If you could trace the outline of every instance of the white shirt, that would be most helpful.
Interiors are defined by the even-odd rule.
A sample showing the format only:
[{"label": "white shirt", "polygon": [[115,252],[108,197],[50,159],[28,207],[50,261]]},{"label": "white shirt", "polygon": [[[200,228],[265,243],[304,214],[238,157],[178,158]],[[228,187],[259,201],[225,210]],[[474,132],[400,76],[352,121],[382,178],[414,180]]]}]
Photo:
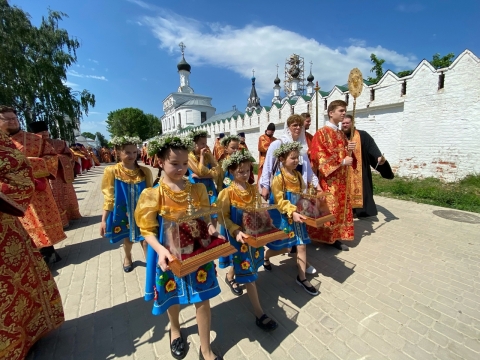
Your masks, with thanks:
[{"label": "white shirt", "polygon": [[[276,140],[271,143],[267,151],[266,158],[263,167],[261,179],[259,181],[261,188],[266,188],[270,190],[270,180],[272,173],[273,167],[277,159],[273,154],[274,151],[279,148],[282,144],[282,140]],[[313,183],[316,188],[318,184],[318,177],[313,173],[307,153],[303,155],[302,173],[302,177],[305,184],[309,183]]]}]

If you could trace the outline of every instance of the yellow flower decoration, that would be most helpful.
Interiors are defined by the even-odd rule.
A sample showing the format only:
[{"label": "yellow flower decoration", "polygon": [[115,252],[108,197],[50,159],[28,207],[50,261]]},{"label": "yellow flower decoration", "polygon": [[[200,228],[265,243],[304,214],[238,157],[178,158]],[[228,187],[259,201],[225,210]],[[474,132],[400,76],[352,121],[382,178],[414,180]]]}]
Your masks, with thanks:
[{"label": "yellow flower decoration", "polygon": [[166,292],[168,293],[174,291],[176,288],[176,282],[172,279],[171,279],[166,283],[165,288]]},{"label": "yellow flower decoration", "polygon": [[199,270],[198,270],[196,278],[199,283],[205,283],[207,279],[207,272],[205,270],[201,269]]},{"label": "yellow flower decoration", "polygon": [[209,196],[213,196],[213,191],[211,190],[207,192],[209,193],[208,194]]},{"label": "yellow flower decoration", "polygon": [[117,234],[121,232],[121,227],[120,226],[116,226],[114,229],[114,233]]},{"label": "yellow flower decoration", "polygon": [[293,224],[293,219],[291,218],[288,219],[288,224]]},{"label": "yellow flower decoration", "polygon": [[250,262],[247,260],[244,261],[240,264],[242,269],[244,270],[248,270],[250,267]]},{"label": "yellow flower decoration", "polygon": [[254,255],[255,259],[258,259],[260,254],[259,255],[259,251],[257,250]]},{"label": "yellow flower decoration", "polygon": [[289,238],[293,238],[295,235],[296,234],[292,231],[288,234]]},{"label": "yellow flower decoration", "polygon": [[240,251],[243,253],[246,253],[248,250],[248,245],[246,244],[242,244],[241,247]]}]

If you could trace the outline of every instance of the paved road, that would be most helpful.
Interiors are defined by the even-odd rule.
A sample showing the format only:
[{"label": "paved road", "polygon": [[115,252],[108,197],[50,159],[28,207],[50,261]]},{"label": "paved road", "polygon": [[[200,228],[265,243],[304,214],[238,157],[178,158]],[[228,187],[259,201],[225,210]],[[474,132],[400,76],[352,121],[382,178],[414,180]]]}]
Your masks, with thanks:
[{"label": "paved road", "polygon": [[[257,329],[247,296],[234,298],[223,281],[224,271],[219,271],[222,293],[212,300],[212,329],[213,347],[228,359],[433,359],[480,359],[480,225],[443,219],[433,214],[438,207],[384,198],[376,198],[380,214],[376,220],[356,220],[355,225],[356,236],[349,252],[341,252],[323,245],[308,246],[309,261],[320,271],[310,280],[322,292],[316,297],[309,296],[294,281],[296,272],[294,259],[287,256],[273,258],[274,270],[270,273],[261,271],[258,283],[260,298],[266,312],[281,324],[275,332],[267,334]],[[134,247],[135,270],[127,275],[122,270],[122,249],[99,237],[99,225],[103,200],[100,188],[103,167],[99,167],[74,182],[83,216],[67,232],[68,238],[57,248],[63,260],[52,268],[63,299],[66,321],[62,327],[40,341],[30,354],[29,359],[170,359],[167,316],[151,316],[151,304],[143,300],[145,265],[140,245]],[[197,334],[194,306],[188,306],[181,310],[182,327],[190,347],[187,359],[198,359],[199,338]]]}]

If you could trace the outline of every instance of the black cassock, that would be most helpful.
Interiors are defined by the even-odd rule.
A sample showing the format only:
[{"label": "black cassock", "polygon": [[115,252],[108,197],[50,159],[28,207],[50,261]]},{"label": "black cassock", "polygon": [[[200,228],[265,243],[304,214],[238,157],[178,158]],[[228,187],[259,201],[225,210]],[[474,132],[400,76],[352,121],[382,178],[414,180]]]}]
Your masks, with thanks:
[{"label": "black cassock", "polygon": [[371,167],[377,167],[378,170],[384,178],[393,179],[393,173],[390,166],[387,161],[382,165],[378,165],[378,158],[382,156],[382,154],[379,149],[374,140],[366,131],[358,130],[360,134],[361,143],[362,163],[363,201],[363,208],[357,208],[353,210],[357,217],[363,217],[376,216],[378,213],[373,197],[373,185]]}]

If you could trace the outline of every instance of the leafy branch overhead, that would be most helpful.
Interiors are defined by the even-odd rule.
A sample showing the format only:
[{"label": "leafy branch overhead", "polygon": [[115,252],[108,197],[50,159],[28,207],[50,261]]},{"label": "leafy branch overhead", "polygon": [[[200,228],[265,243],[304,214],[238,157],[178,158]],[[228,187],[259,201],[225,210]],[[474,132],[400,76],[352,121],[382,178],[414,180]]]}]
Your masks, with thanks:
[{"label": "leafy branch overhead", "polygon": [[17,110],[24,126],[34,121],[47,121],[52,137],[72,141],[74,140],[74,129],[78,129],[82,116],[88,114],[89,109],[95,105],[95,96],[87,90],[75,91],[66,84],[66,70],[77,61],[76,51],[80,46],[79,40],[69,36],[67,30],[59,28],[59,22],[68,15],[61,12],[53,11],[49,9],[47,17],[43,17],[40,26],[36,27],[31,24],[29,15],[16,6],[10,6],[6,0],[0,0],[0,12],[1,16],[0,27],[0,104],[14,106]]}]

